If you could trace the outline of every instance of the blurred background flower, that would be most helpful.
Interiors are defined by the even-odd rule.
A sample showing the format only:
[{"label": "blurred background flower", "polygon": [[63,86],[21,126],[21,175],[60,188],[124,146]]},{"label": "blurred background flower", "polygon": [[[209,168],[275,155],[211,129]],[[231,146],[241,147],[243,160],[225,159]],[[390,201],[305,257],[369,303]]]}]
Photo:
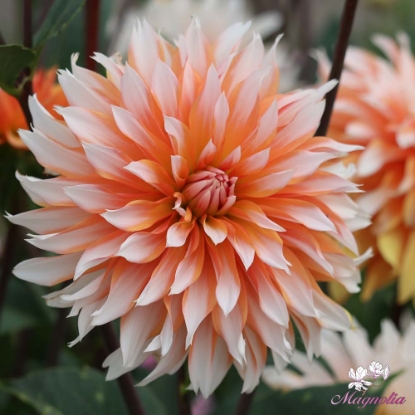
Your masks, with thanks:
[{"label": "blurred background flower", "polygon": [[[18,134],[18,129],[28,129],[24,113],[18,100],[0,88],[0,145],[5,142],[18,149],[27,149],[26,145],[23,143]],[[56,117],[61,118],[55,110],[55,106],[63,106],[67,105],[67,101],[60,85],[56,84],[56,68],[52,68],[48,70],[38,69],[33,78],[33,92],[45,108],[48,111]]]},{"label": "blurred background flower", "polygon": [[[365,194],[357,196],[356,201],[372,218],[373,224],[367,229],[356,234],[362,249],[373,246],[376,253],[367,265],[361,297],[366,300],[372,296],[375,291],[386,286],[398,277],[397,294],[397,301],[402,304],[415,298],[415,280],[414,276],[415,260],[415,120],[415,60],[412,54],[408,37],[400,33],[397,44],[394,39],[379,35],[374,37],[374,42],[388,58],[387,60],[365,50],[351,47],[349,49],[331,123],[329,134],[342,142],[362,145],[365,149],[350,156],[350,162],[357,166],[354,181],[361,184]],[[327,79],[330,64],[326,58],[320,55],[320,69],[323,79]]]},{"label": "blurred background flower", "polygon": [[277,33],[282,26],[282,16],[278,11],[274,10],[255,15],[252,4],[247,0],[153,0],[140,3],[121,1],[117,2],[117,11],[108,22],[107,31],[109,37],[113,39],[109,49],[110,54],[115,52],[126,53],[133,28],[137,20],[145,18],[154,29],[158,31],[170,41],[176,40],[180,34],[184,33],[189,25],[192,17],[198,16],[208,40],[212,42],[228,27],[235,23],[252,21],[251,30],[260,34],[263,39],[267,38],[271,35]]},{"label": "blurred background flower", "polygon": [[[251,21],[250,30],[244,39],[244,44],[248,43],[254,32],[258,32],[263,39],[268,40],[268,47],[271,46],[277,33],[280,33],[283,26],[283,15],[274,8],[265,10],[258,14],[255,13],[254,6],[249,0],[151,0],[138,3],[124,0],[116,2],[116,11],[107,22],[106,33],[112,40],[108,48],[109,54],[120,53],[125,56],[134,26],[137,20],[145,18],[152,26],[170,41],[174,42],[180,34],[185,32],[193,16],[198,16],[209,40],[213,42],[225,29],[234,23]],[[299,57],[290,47],[289,42],[283,39],[277,51],[277,60],[280,70],[280,91],[285,92],[295,89],[301,85],[299,77],[300,73]]]}]

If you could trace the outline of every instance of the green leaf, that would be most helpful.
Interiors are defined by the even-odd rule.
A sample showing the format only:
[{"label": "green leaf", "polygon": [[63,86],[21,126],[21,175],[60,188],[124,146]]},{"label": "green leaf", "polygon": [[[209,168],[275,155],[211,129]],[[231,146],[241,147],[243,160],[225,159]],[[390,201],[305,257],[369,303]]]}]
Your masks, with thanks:
[{"label": "green leaf", "polygon": [[136,389],[146,413],[146,414],[163,415],[170,415],[173,413],[170,407],[168,412],[164,403],[164,398],[163,402],[157,397],[150,387],[137,387]]},{"label": "green leaf", "polygon": [[38,412],[31,407],[20,400],[10,396],[11,395],[1,392],[7,397],[7,401],[2,404],[0,402],[0,411],[1,415],[38,415]]},{"label": "green leaf", "polygon": [[363,303],[360,298],[360,293],[354,294],[350,297],[345,305],[345,307],[359,322],[367,331],[369,336],[369,340],[373,343],[374,338],[378,335],[381,329],[381,321],[386,318],[390,318],[394,306],[396,295],[396,284],[391,284],[383,289],[376,291],[370,300]]},{"label": "green leaf", "polygon": [[[331,402],[332,398],[339,394],[341,398],[349,391],[349,397],[355,390],[350,391],[347,384],[338,384],[325,387],[312,387],[304,389],[291,391],[286,393],[281,391],[272,390],[263,384],[259,384],[249,411],[249,415],[272,415],[279,414],[302,415],[373,415],[378,406],[373,404],[369,404],[362,408],[357,404],[340,403],[334,406]],[[229,413],[233,413],[240,395],[231,392],[227,398],[219,400],[213,415],[229,415]],[[383,396],[384,387],[375,391],[369,390],[364,397]],[[360,397],[362,392],[356,392],[352,399]]]},{"label": "green leaf", "polygon": [[4,413],[4,408],[5,408],[7,404],[9,399],[9,395],[6,393],[2,391],[0,391],[0,413]]},{"label": "green leaf", "polygon": [[0,336],[6,335],[12,333],[16,333],[22,330],[35,327],[38,325],[38,320],[32,315],[23,312],[14,308],[7,307],[2,311],[0,330]]},{"label": "green leaf", "polygon": [[[146,388],[150,388],[154,395],[162,399],[164,406],[169,409],[168,414],[171,415],[179,415],[178,411],[177,398],[177,374],[172,375],[168,375],[162,376],[149,384]],[[135,378],[138,380],[144,379],[149,373],[149,371],[140,367],[134,371]],[[142,388],[138,388],[139,395]],[[192,395],[192,392],[188,391],[186,392]]]},{"label": "green leaf", "polygon": [[36,48],[42,47],[45,42],[50,39],[57,36],[66,29],[68,25],[79,12],[87,1],[85,0],[55,0],[44,22],[34,37],[34,43]]},{"label": "green leaf", "polygon": [[[59,368],[47,369],[31,373],[23,378],[4,384],[0,384],[0,388],[18,399],[34,408],[40,415],[89,415],[93,414],[106,415],[128,415],[128,410],[116,381],[106,382],[103,373],[87,367],[82,369],[72,368]],[[147,414],[158,415],[169,415],[163,404],[159,401],[151,390],[147,388],[137,389]]]},{"label": "green leaf", "polygon": [[[6,302],[6,307],[10,307],[23,313],[27,316],[30,315],[37,320],[38,325],[49,326],[55,323],[56,310],[46,305],[45,299],[41,297],[51,291],[45,287],[39,286],[19,279],[11,275],[10,277]],[[19,260],[28,259],[24,256],[20,256]]]},{"label": "green leaf", "polygon": [[[307,413],[307,415],[321,415],[325,414],[330,415],[372,415],[377,407],[376,405],[368,405],[364,408],[359,408],[360,405],[348,404],[342,404],[334,405],[330,402],[334,396],[339,395],[342,397],[349,391],[347,384],[337,384],[337,385],[325,387],[313,387],[284,394],[281,392],[277,392],[263,387],[255,397],[250,413],[251,414],[261,413],[263,415],[270,415],[275,413],[275,408],[279,407],[282,413],[296,415]],[[356,392],[355,397],[361,396],[361,392]],[[351,390],[350,394],[355,392]],[[367,396],[373,396],[368,393]]]},{"label": "green leaf", "polygon": [[30,77],[36,62],[36,55],[32,50],[19,45],[2,45],[0,48],[0,87],[10,94],[17,96],[20,92],[21,88]]}]

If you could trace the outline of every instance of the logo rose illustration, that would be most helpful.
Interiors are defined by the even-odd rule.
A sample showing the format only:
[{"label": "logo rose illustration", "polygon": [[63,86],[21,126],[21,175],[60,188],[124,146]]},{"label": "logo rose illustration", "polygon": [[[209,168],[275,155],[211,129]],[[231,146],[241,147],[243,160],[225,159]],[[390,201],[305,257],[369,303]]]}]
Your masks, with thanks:
[{"label": "logo rose illustration", "polygon": [[384,371],[382,364],[378,362],[374,361],[372,361],[368,368],[370,373],[368,375],[376,379],[382,375],[383,375]]},{"label": "logo rose illustration", "polygon": [[350,368],[349,373],[349,377],[355,381],[350,383],[349,382],[348,388],[350,389],[354,387],[357,391],[368,390],[368,389],[369,388],[365,386],[371,386],[373,382],[370,382],[363,379],[367,376],[367,369],[365,369],[361,366],[360,366],[356,369],[356,373],[352,368]]},{"label": "logo rose illustration", "polygon": [[[364,391],[364,393],[372,386],[378,387],[382,385],[385,380],[389,377],[390,373],[390,369],[387,364],[384,369],[382,364],[373,360],[369,365],[367,370],[360,366],[354,372],[354,368],[350,368],[349,373],[349,377],[355,381],[348,384],[348,388],[350,389],[354,387],[357,391]],[[383,376],[383,382],[379,385],[374,385],[377,378]],[[375,380],[372,382],[368,381],[364,379],[366,377],[371,377]]]}]

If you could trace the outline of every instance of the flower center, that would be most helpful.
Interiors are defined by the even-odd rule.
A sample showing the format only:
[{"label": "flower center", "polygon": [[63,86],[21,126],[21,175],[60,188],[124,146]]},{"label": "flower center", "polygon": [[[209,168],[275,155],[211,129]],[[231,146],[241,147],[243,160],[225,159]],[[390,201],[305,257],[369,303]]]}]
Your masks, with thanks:
[{"label": "flower center", "polygon": [[186,183],[181,192],[175,194],[177,199],[175,209],[183,216],[185,216],[185,208],[189,208],[194,216],[199,217],[205,214],[210,215],[224,215],[235,202],[236,198],[234,194],[234,190],[237,177],[233,177],[229,178],[228,175],[221,170],[213,167],[208,167],[192,174],[187,178]]}]

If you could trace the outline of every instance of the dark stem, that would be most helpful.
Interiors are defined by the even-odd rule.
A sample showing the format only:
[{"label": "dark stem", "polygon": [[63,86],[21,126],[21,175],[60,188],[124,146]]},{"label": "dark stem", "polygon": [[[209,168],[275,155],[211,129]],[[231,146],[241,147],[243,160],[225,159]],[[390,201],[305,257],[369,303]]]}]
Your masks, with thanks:
[{"label": "dark stem", "polygon": [[[130,415],[144,415],[145,413],[135,388],[133,379],[130,373],[127,373],[118,378],[117,380],[124,398],[126,404],[129,410]],[[103,337],[106,347],[110,353],[119,348],[119,344],[113,328],[111,322],[102,326],[101,327]]]},{"label": "dark stem", "polygon": [[[25,47],[30,48],[32,47],[32,0],[24,0],[23,9],[23,43]],[[32,85],[31,74],[28,68],[23,75],[27,76],[28,78],[23,87],[19,100],[27,122],[28,127],[29,129],[32,122],[32,118],[30,112],[28,104],[28,100],[29,96],[33,94]]]},{"label": "dark stem", "polygon": [[43,6],[43,7],[40,18],[38,20],[35,26],[36,26],[36,30],[34,31],[39,30],[45,20],[52,5],[54,0],[43,0],[42,4]]},{"label": "dark stem", "polygon": [[313,82],[314,78],[313,67],[314,61],[309,54],[312,42],[311,23],[310,14],[311,16],[311,7],[310,0],[298,0],[297,4],[298,10],[299,34],[299,41],[301,53],[301,58],[302,68],[300,74],[300,79],[309,83]]},{"label": "dark stem", "polygon": [[245,393],[240,396],[238,403],[236,408],[235,415],[248,415],[255,394],[255,390],[251,393],[247,394]]},{"label": "dark stem", "polygon": [[189,395],[185,389],[186,385],[186,367],[184,363],[177,373],[177,385],[178,389],[177,390],[178,395],[179,415],[191,415],[191,409]]},{"label": "dark stem", "polygon": [[100,0],[87,0],[86,5],[86,29],[87,33],[86,40],[86,67],[91,70],[96,70],[96,62],[90,57],[98,50],[99,28],[99,22]]},{"label": "dark stem", "polygon": [[[329,80],[336,79],[340,82],[340,80],[349,39],[351,32],[356,9],[357,8],[358,0],[346,0],[341,21],[339,34],[334,54],[333,62],[329,78]],[[317,129],[316,136],[322,136],[326,135],[330,120],[339,84],[330,91],[326,96],[326,105],[319,128]]]},{"label": "dark stem", "polygon": [[23,111],[29,130],[32,123],[32,116],[30,112],[28,100],[29,96],[33,95],[32,82],[31,80],[27,80],[24,86],[23,87],[22,92],[19,98],[19,101]]},{"label": "dark stem", "polygon": [[6,45],[6,43],[5,39],[2,34],[0,30],[0,46],[5,45]]},{"label": "dark stem", "polygon": [[5,247],[2,258],[0,280],[0,326],[1,324],[1,313],[5,302],[8,283],[13,267],[14,250],[16,243],[16,232],[17,228],[15,225],[11,225],[8,230],[4,246]]},{"label": "dark stem", "polygon": [[32,47],[32,0],[24,0],[23,13],[23,43],[25,47],[30,48]]},{"label": "dark stem", "polygon": [[58,310],[56,321],[53,327],[53,331],[52,331],[46,363],[46,367],[53,367],[58,364],[59,354],[60,349],[64,341],[67,326],[66,321],[66,317],[68,313],[67,309],[62,308]]}]

